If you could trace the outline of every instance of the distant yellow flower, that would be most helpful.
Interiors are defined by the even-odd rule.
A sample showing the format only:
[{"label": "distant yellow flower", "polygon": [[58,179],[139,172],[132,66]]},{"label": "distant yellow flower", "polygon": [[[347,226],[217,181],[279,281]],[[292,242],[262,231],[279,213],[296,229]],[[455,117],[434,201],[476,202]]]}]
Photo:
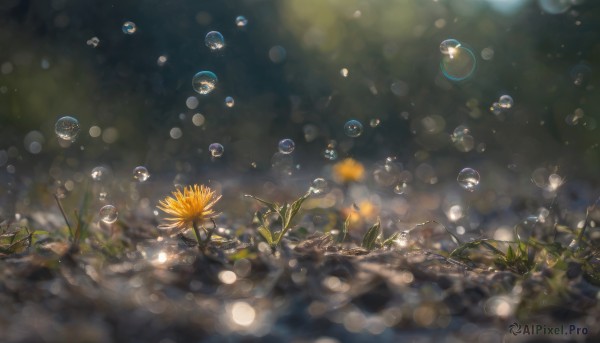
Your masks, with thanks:
[{"label": "distant yellow flower", "polygon": [[334,180],[339,183],[344,183],[360,181],[364,178],[365,170],[363,165],[359,162],[351,158],[347,158],[339,162],[334,165],[332,170]]},{"label": "distant yellow flower", "polygon": [[164,219],[171,222],[160,227],[164,229],[182,231],[186,229],[196,221],[196,222],[212,218],[218,215],[212,208],[221,197],[216,195],[210,188],[203,185],[186,186],[183,191],[179,190],[172,192],[173,197],[167,197],[162,200],[157,208],[172,216]]}]

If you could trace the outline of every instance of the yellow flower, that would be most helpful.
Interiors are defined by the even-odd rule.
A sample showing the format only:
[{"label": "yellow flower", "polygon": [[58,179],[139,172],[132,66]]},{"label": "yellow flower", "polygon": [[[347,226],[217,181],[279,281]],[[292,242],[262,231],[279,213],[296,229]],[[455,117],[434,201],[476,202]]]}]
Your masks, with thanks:
[{"label": "yellow flower", "polygon": [[161,228],[171,230],[183,231],[196,221],[196,222],[212,218],[218,215],[212,208],[221,197],[216,195],[210,188],[203,185],[186,186],[183,191],[179,190],[172,192],[173,197],[167,197],[159,202],[158,208],[171,216],[164,219],[170,223],[162,225]]},{"label": "yellow flower", "polygon": [[351,158],[347,158],[339,162],[334,165],[332,170],[334,180],[339,183],[346,183],[351,182],[360,181],[364,178],[365,170],[363,165],[359,162]]}]

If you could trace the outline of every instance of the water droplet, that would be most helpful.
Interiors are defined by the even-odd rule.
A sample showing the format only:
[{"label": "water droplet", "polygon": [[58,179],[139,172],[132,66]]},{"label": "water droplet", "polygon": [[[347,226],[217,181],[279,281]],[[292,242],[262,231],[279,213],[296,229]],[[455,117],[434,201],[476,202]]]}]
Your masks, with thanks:
[{"label": "water droplet", "polygon": [[511,109],[514,103],[513,98],[509,95],[502,95],[499,99],[498,103],[502,109]]},{"label": "water droplet", "polygon": [[118,212],[115,206],[111,205],[106,205],[101,208],[99,212],[100,220],[107,224],[110,224],[115,223],[118,217]]},{"label": "water droplet", "polygon": [[241,16],[236,17],[235,22],[238,27],[245,27],[247,25],[248,21],[245,17],[240,15]]},{"label": "water droplet", "polygon": [[313,180],[311,184],[310,189],[313,194],[323,194],[327,192],[329,187],[328,186],[328,182],[323,178],[317,178]]},{"label": "water droplet", "polygon": [[55,125],[55,132],[58,137],[64,140],[70,141],[74,141],[78,134],[80,130],[80,126],[78,120],[70,116],[66,116],[59,118]]},{"label": "water droplet", "polygon": [[142,166],[137,166],[133,171],[133,178],[140,182],[145,182],[150,176],[150,175],[146,167]]},{"label": "water droplet", "polygon": [[440,66],[442,73],[446,78],[452,81],[461,81],[466,79],[472,75],[476,67],[476,58],[472,51],[459,43],[459,45],[453,45],[457,40],[446,40],[451,42],[448,44],[444,44],[445,40],[440,46],[440,50],[443,54]]},{"label": "water droplet", "polygon": [[99,45],[100,41],[99,38],[94,36],[88,40],[87,40],[86,44],[95,48]]},{"label": "water droplet", "polygon": [[217,158],[222,156],[224,152],[224,148],[222,144],[218,143],[213,143],[211,144],[210,144],[208,149],[211,154],[211,156]]},{"label": "water droplet", "polygon": [[293,152],[295,148],[295,144],[293,140],[288,138],[279,141],[278,146],[279,152],[283,153],[284,154],[289,154]]},{"label": "water droplet", "polygon": [[198,93],[204,95],[211,93],[215,88],[218,81],[217,76],[213,73],[209,71],[201,71],[194,75],[192,82],[193,89]]},{"label": "water droplet", "polygon": [[137,29],[136,24],[130,21],[125,21],[127,22],[123,23],[122,28],[123,33],[128,34],[130,35],[135,33]]},{"label": "water droplet", "polygon": [[372,118],[370,121],[370,125],[373,129],[374,128],[380,125],[381,121],[379,118]]},{"label": "water droplet", "polygon": [[225,41],[223,36],[220,32],[216,31],[209,31],[205,37],[205,44],[210,50],[215,51],[222,49],[225,45]]},{"label": "water droplet", "polygon": [[457,180],[460,186],[466,190],[471,192],[475,190],[478,185],[480,181],[480,177],[479,173],[475,170],[471,168],[465,168],[460,171],[458,175]]},{"label": "water droplet", "polygon": [[461,45],[461,44],[458,40],[454,39],[446,39],[440,43],[440,52],[445,55],[452,55],[456,53],[456,49],[458,49]]},{"label": "water droplet", "polygon": [[352,120],[347,121],[344,126],[344,131],[346,135],[353,138],[358,137],[362,134],[363,130],[363,125],[357,120],[352,119]]},{"label": "water droplet", "polygon": [[90,174],[90,175],[94,181],[102,181],[106,179],[110,174],[110,173],[109,169],[103,166],[98,166],[93,168]]},{"label": "water droplet", "polygon": [[234,106],[235,102],[234,98],[230,96],[227,96],[225,99],[225,105],[230,108],[232,108]]}]

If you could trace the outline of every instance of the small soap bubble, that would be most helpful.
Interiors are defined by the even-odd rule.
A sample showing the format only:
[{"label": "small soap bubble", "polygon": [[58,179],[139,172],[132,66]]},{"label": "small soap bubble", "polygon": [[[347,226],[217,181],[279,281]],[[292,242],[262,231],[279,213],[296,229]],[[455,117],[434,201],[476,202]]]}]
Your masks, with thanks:
[{"label": "small soap bubble", "polygon": [[407,193],[409,187],[407,183],[406,182],[403,182],[399,183],[393,188],[393,192],[396,194],[401,195]]},{"label": "small soap bubble", "polygon": [[501,105],[497,102],[495,102],[491,105],[490,110],[491,112],[496,115],[500,115],[503,111],[503,109]]},{"label": "small soap bubble", "polygon": [[312,182],[310,187],[310,191],[314,194],[323,194],[327,192],[329,187],[328,182],[323,178],[315,178]]},{"label": "small soap bubble", "polygon": [[199,101],[197,97],[195,96],[191,96],[186,99],[186,106],[187,108],[192,110],[197,108],[199,104]]},{"label": "small soap bubble", "polygon": [[118,217],[118,212],[115,206],[111,205],[105,205],[100,209],[99,214],[100,218],[104,223],[109,224],[115,223]]},{"label": "small soap bubble", "polygon": [[466,135],[469,135],[470,131],[468,127],[464,125],[458,125],[460,126],[456,127],[451,136],[452,141],[454,142],[458,142],[462,140]]},{"label": "small soap bubble", "polygon": [[487,47],[481,50],[481,56],[484,60],[488,61],[493,59],[494,55],[495,52],[494,52],[493,48],[489,47]]},{"label": "small soap bubble", "polygon": [[268,51],[269,59],[274,63],[280,63],[284,61],[287,55],[287,52],[285,48],[281,46],[277,45],[270,48],[269,53]]},{"label": "small soap bubble", "polygon": [[348,77],[349,73],[349,70],[346,68],[342,68],[340,71],[340,75],[345,78]]},{"label": "small soap bubble", "polygon": [[352,119],[352,120],[347,121],[344,126],[344,131],[346,135],[353,138],[358,137],[362,134],[363,130],[363,125],[357,120]]},{"label": "small soap bubble", "polygon": [[381,121],[379,118],[372,118],[369,123],[372,128],[375,128],[380,125]]},{"label": "small soap bubble", "polygon": [[125,21],[127,22],[123,23],[122,28],[123,33],[130,35],[135,33],[137,29],[136,24],[130,21]]},{"label": "small soap bubble", "polygon": [[204,95],[211,93],[215,88],[218,80],[216,75],[210,71],[201,71],[194,75],[192,81],[192,85],[194,90],[198,93]]},{"label": "small soap bubble", "polygon": [[137,166],[133,171],[133,178],[140,182],[144,182],[149,179],[150,175],[146,167],[142,166]]},{"label": "small soap bubble", "polygon": [[110,172],[107,167],[102,166],[98,166],[93,168],[90,174],[91,178],[95,181],[99,182],[104,180],[109,176]]},{"label": "small soap bubble", "polygon": [[458,40],[454,39],[446,39],[440,43],[440,52],[445,55],[453,56],[461,45],[461,44]]},{"label": "small soap bubble", "polygon": [[241,16],[236,17],[235,22],[238,27],[245,27],[247,25],[248,21],[245,17],[240,15]]},{"label": "small soap bubble", "polygon": [[80,130],[80,126],[78,120],[70,116],[66,116],[59,118],[55,125],[55,132],[58,137],[64,140],[70,141],[74,141],[78,134]]},{"label": "small soap bubble", "polygon": [[169,58],[165,55],[162,55],[158,57],[157,61],[157,65],[161,67],[165,65],[168,59]]},{"label": "small soap bubble", "polygon": [[513,98],[509,95],[502,95],[499,99],[498,103],[502,109],[511,109],[514,103]]},{"label": "small soap bubble", "polygon": [[286,138],[279,141],[278,146],[279,151],[283,154],[289,154],[293,152],[295,148],[295,143],[292,139]]},{"label": "small soap bubble", "polygon": [[459,173],[457,179],[458,182],[461,187],[470,192],[474,191],[478,185],[480,181],[480,177],[479,173],[475,170],[471,168],[463,168]]},{"label": "small soap bubble", "polygon": [[88,40],[87,40],[86,44],[95,48],[99,45],[100,41],[99,38],[94,36]]},{"label": "small soap bubble", "polygon": [[225,45],[225,41],[223,36],[220,32],[216,31],[209,31],[205,37],[205,44],[210,50],[214,51],[221,50]]},{"label": "small soap bubble", "polygon": [[230,108],[232,108],[234,106],[235,102],[234,98],[230,96],[227,96],[225,99],[225,105]]},{"label": "small soap bubble", "polygon": [[222,156],[224,152],[224,148],[222,144],[218,143],[214,143],[210,144],[208,149],[212,157],[218,158]]},{"label": "small soap bubble", "polygon": [[472,75],[476,67],[476,58],[472,51],[455,40],[445,40],[440,46],[440,50],[443,54],[440,66],[442,73],[446,78],[452,81],[461,81],[466,79]]}]

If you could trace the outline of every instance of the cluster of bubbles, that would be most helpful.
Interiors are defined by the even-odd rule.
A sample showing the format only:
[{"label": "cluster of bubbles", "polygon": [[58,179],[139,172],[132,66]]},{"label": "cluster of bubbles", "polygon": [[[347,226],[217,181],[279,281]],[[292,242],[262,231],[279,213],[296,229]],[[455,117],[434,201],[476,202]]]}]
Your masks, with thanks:
[{"label": "cluster of bubbles", "polygon": [[474,169],[470,168],[464,168],[458,173],[457,181],[462,188],[470,192],[472,192],[476,189],[479,184],[480,180],[480,176],[478,172]]},{"label": "cluster of bubbles", "polygon": [[466,79],[472,75],[476,68],[476,59],[474,53],[469,48],[465,47],[462,43],[455,39],[446,39],[440,43],[440,51],[442,54],[442,59],[440,63],[440,68],[443,75],[448,79],[452,81],[461,81]]},{"label": "cluster of bubbles", "polygon": [[500,96],[497,102],[495,102],[491,105],[490,110],[493,114],[498,115],[499,115],[508,110],[512,108],[514,104],[514,102],[513,98],[509,95],[504,95]]}]

